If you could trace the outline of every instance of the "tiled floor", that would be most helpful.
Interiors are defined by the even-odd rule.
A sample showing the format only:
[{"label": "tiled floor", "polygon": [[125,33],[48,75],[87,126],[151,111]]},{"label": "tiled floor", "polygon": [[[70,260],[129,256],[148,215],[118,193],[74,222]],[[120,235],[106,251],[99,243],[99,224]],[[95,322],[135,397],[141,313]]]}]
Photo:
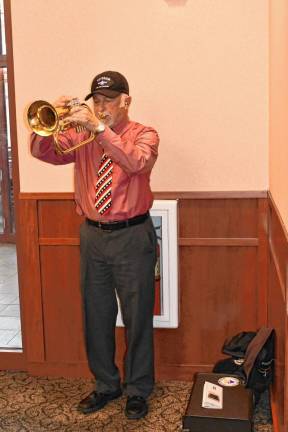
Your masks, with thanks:
[{"label": "tiled floor", "polygon": [[0,350],[13,350],[22,348],[19,299],[18,277],[17,268],[16,247],[12,244],[0,244]]}]

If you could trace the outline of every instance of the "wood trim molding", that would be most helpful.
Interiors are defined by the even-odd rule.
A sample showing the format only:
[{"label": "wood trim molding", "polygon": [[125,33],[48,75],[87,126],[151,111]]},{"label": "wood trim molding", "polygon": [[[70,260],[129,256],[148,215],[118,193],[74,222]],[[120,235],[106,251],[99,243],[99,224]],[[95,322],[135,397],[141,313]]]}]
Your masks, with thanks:
[{"label": "wood trim molding", "polygon": [[21,200],[74,200],[74,193],[72,192],[20,192],[18,198]]},{"label": "wood trim molding", "polygon": [[281,432],[280,428],[279,427],[279,420],[277,411],[277,407],[275,402],[273,394],[271,396],[271,406],[272,416],[273,428],[273,432]]},{"label": "wood trim molding", "polygon": [[283,299],[283,301],[285,301],[286,291],[286,285],[281,273],[278,261],[276,255],[273,245],[270,244],[269,246],[272,260],[275,267],[275,268],[279,282],[281,288],[281,292]]},{"label": "wood trim molding", "polygon": [[23,352],[7,351],[0,350],[1,371],[2,370],[27,370],[26,358],[24,353]]},{"label": "wood trim molding", "polygon": [[[9,0],[4,0],[5,22],[6,41],[7,49],[7,59],[8,81],[9,108],[10,126],[10,132],[12,147],[12,154],[13,164],[12,168],[13,180],[13,184],[15,200],[15,206],[17,207],[17,198],[19,194],[20,188],[19,173],[18,152],[16,120],[16,102],[15,91],[14,68],[13,46],[12,41],[12,30],[11,7]],[[17,208],[16,209],[16,224],[17,222]]]},{"label": "wood trim molding", "polygon": [[160,192],[162,191],[154,191],[154,198],[157,199],[190,199],[226,199],[224,198],[231,199],[242,199],[249,198],[254,199],[263,198],[267,198],[267,191],[173,191],[171,192],[167,191]]},{"label": "wood trim molding", "polygon": [[[40,265],[38,238],[37,201],[22,201],[20,206],[22,220],[26,222],[25,230],[21,229],[18,238],[18,245],[19,251],[18,258],[19,268],[18,266],[19,279],[21,314],[22,328],[29,328],[29,334],[24,331],[23,336],[23,345],[26,358],[30,361],[45,361],[44,332],[44,327],[42,304],[41,270]],[[26,271],[31,268],[31,263],[33,263],[33,271]],[[31,339],[31,333],[33,336]]]},{"label": "wood trim molding", "polygon": [[38,376],[44,375],[51,376],[57,376],[55,377],[63,376],[73,378],[92,378],[93,376],[89,370],[87,362],[67,363],[59,363],[47,362],[43,363],[39,362],[29,362],[27,370],[30,374]]},{"label": "wood trim molding", "polygon": [[80,239],[75,237],[76,238],[59,238],[61,237],[52,238],[40,237],[39,240],[39,245],[42,246],[65,246],[69,245],[74,246],[80,245]]},{"label": "wood trim molding", "polygon": [[[282,347],[280,351],[276,349],[275,374],[276,380],[275,384],[272,388],[272,404],[273,424],[276,432],[286,432],[288,423],[288,416],[287,412],[288,404],[288,393],[287,389],[288,381],[288,344],[287,340],[288,330],[288,300],[287,296],[288,288],[288,275],[287,271],[288,265],[288,233],[277,206],[270,192],[269,191],[268,196],[269,215],[268,248],[270,259],[269,267],[270,271],[268,293],[269,291],[269,304],[276,298],[274,309],[270,304],[271,316],[268,321],[268,325],[276,329],[277,345]],[[279,389],[281,394],[279,395]],[[281,319],[279,318],[280,313]]]},{"label": "wood trim molding", "polygon": [[[217,191],[213,192],[209,191],[164,191],[155,191],[153,193],[155,199],[219,199],[238,199],[249,198],[254,199],[263,198],[267,198],[267,191]],[[37,200],[74,200],[74,192],[19,192],[19,200],[30,200],[28,199]]]},{"label": "wood trim molding", "polygon": [[270,191],[268,191],[268,198],[270,202],[274,212],[275,212],[280,223],[287,243],[288,245],[288,232],[286,228],[284,223],[277,206],[274,200]]},{"label": "wood trim molding", "polygon": [[268,240],[268,203],[267,199],[258,199],[258,225],[257,229],[258,235],[258,246],[259,244],[257,259],[257,301],[259,306],[258,309],[258,323],[259,327],[267,324],[268,316],[268,281],[269,263]]},{"label": "wood trim molding", "polygon": [[[257,238],[194,238],[179,238],[178,244],[185,247],[188,246],[231,246],[256,247],[260,244]],[[53,238],[39,237],[39,245],[43,246],[72,245],[70,246],[80,245],[80,241],[78,237],[68,238],[57,237]]]},{"label": "wood trim molding", "polygon": [[[283,301],[285,301],[287,294],[288,287],[287,284],[287,271],[283,275],[283,270],[281,270],[279,263],[279,258],[277,255],[277,248],[275,251],[275,246],[272,237],[272,231],[273,230],[269,229],[268,237],[269,249],[271,256],[277,275],[281,289],[282,294],[283,298]],[[287,246],[288,251],[288,233],[285,226],[277,206],[269,190],[268,197],[268,204],[270,207],[270,211],[276,215],[276,219],[278,219],[279,226],[281,227],[281,235]],[[272,215],[270,215],[270,226],[271,222]],[[286,310],[288,314],[288,312],[287,305],[286,306]]]},{"label": "wood trim molding", "polygon": [[[4,0],[5,20],[5,29],[6,37],[7,55],[6,55],[8,75],[9,112],[10,122],[10,132],[12,148],[12,158],[13,162],[12,167],[13,186],[14,194],[15,216],[17,250],[22,240],[20,233],[20,226],[22,219],[25,215],[20,214],[20,209],[18,197],[20,189],[18,153],[17,137],[16,118],[15,86],[14,75],[14,64],[13,55],[12,32],[11,7],[11,0]],[[0,363],[2,369],[10,369],[27,370],[27,365],[26,367],[27,352],[23,353],[13,352],[6,352],[0,351]],[[23,258],[18,256],[18,268],[19,280],[21,277],[21,262],[23,262]],[[23,313],[22,297],[20,301],[22,311],[21,314],[21,321],[23,322]],[[26,264],[30,266],[28,258]],[[20,291],[20,298],[21,296],[21,289]],[[23,274],[24,269],[22,269]]]},{"label": "wood trim molding", "polygon": [[250,246],[257,247],[259,243],[257,238],[179,238],[179,242],[178,242],[180,246]]},{"label": "wood trim molding", "polygon": [[[80,377],[91,378],[92,374],[89,370],[87,362],[69,363],[60,363],[46,362],[45,364],[38,362],[30,362],[28,365],[28,372],[33,375],[62,376],[78,378]],[[214,365],[212,364],[200,364],[202,365],[194,364],[168,364],[164,365],[160,365],[157,369],[157,373],[156,380],[167,380],[171,379],[171,376],[177,376],[177,380],[189,381],[193,381],[193,375],[199,371],[206,372],[210,372]]]}]

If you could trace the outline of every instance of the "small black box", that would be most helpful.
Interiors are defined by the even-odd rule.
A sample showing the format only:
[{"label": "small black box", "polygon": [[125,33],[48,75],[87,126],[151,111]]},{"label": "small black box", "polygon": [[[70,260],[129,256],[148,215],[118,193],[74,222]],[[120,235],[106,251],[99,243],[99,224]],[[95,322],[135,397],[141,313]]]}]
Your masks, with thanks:
[{"label": "small black box", "polygon": [[200,432],[252,432],[253,399],[251,391],[245,388],[242,384],[232,387],[227,387],[222,385],[223,389],[223,409],[218,409],[202,408],[203,385],[207,381],[219,385],[218,380],[223,377],[227,376],[227,374],[203,373],[198,373],[195,377],[194,384],[192,389],[190,399],[183,420],[183,431]]}]

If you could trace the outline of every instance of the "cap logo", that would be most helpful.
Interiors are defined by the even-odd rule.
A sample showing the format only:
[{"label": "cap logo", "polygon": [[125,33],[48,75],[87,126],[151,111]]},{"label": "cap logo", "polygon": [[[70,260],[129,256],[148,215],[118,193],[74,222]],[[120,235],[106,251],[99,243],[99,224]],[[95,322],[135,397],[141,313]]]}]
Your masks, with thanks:
[{"label": "cap logo", "polygon": [[98,79],[97,80],[97,84],[96,89],[101,88],[108,88],[112,86],[113,84],[113,82],[111,78],[109,77],[102,77]]},{"label": "cap logo", "polygon": [[117,72],[109,71],[105,71],[100,74],[96,75],[92,82],[91,87],[91,92],[86,96],[85,100],[87,100],[95,94],[98,93],[103,95],[109,97],[113,98],[117,96],[121,93],[125,93],[129,96],[129,86],[127,81],[124,76]]}]

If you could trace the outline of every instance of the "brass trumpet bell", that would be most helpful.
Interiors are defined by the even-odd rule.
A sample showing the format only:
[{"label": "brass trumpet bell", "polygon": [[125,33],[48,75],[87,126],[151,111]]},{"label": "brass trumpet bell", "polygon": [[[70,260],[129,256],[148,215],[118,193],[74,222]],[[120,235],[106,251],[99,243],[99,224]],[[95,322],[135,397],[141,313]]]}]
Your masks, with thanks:
[{"label": "brass trumpet bell", "polygon": [[39,100],[32,103],[29,108],[27,115],[29,124],[32,130],[37,134],[41,136],[49,136],[51,135],[61,128],[63,130],[63,124],[61,127],[61,121],[64,115],[69,112],[69,108],[56,108],[48,102],[41,100]]},{"label": "brass trumpet bell", "polygon": [[[27,112],[27,117],[29,125],[33,132],[41,136],[46,137],[52,135],[54,136],[55,149],[58,154],[67,154],[90,142],[95,138],[95,134],[91,132],[88,138],[72,147],[65,149],[62,148],[59,140],[59,134],[63,132],[69,128],[74,127],[71,123],[65,123],[64,118],[69,112],[72,106],[79,105],[79,101],[75,99],[72,102],[70,107],[55,107],[47,101],[37,100],[30,105]],[[78,132],[85,130],[84,126],[76,125],[75,129]],[[86,105],[82,104],[88,109],[90,108]]]}]

